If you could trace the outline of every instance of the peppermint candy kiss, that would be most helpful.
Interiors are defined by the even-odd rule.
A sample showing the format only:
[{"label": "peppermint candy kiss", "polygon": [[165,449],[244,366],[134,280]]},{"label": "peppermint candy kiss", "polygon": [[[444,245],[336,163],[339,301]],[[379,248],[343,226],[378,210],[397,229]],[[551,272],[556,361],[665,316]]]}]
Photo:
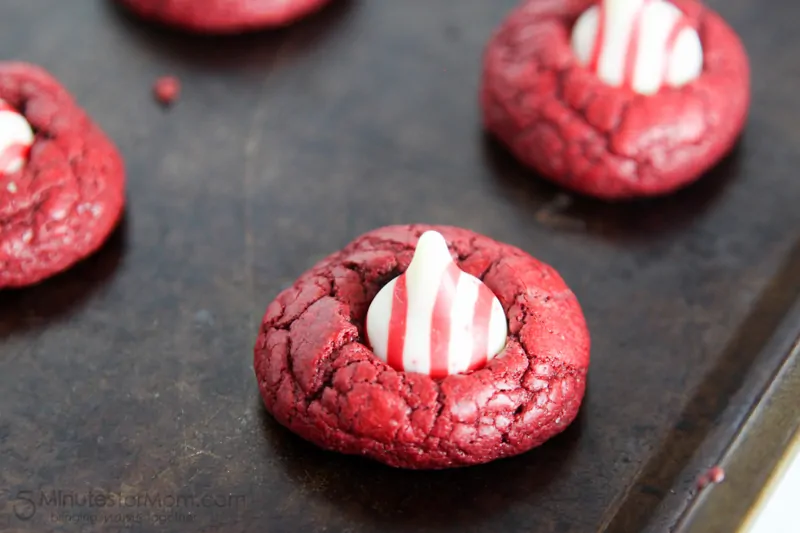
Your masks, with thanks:
[{"label": "peppermint candy kiss", "polygon": [[428,231],[420,237],[412,260],[406,272],[383,287],[370,305],[367,315],[367,334],[374,354],[396,370],[426,374],[436,378],[477,369],[483,366],[504,348],[507,334],[507,321],[501,304],[488,287],[478,279],[460,270],[451,257],[444,237],[438,232]]},{"label": "peppermint candy kiss", "polygon": [[34,140],[34,134],[26,119],[5,101],[0,98],[0,175],[11,174],[16,172],[23,168]]},{"label": "peppermint candy kiss", "polygon": [[638,93],[648,95],[657,93],[664,84],[679,87],[699,77],[703,66],[703,52],[699,36],[682,11],[672,4],[663,0],[601,0],[600,4],[590,8],[581,15],[574,27],[572,35],[572,48],[580,63],[596,74],[603,82],[615,87],[625,86]]}]

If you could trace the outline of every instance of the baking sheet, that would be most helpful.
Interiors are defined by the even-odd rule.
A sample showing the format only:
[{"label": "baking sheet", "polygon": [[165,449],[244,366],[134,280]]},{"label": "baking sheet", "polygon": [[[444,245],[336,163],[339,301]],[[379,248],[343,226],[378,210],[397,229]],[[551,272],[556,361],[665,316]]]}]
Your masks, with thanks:
[{"label": "baking sheet", "polygon": [[[800,289],[800,179],[800,107],[797,103],[800,4],[788,0],[711,2],[741,34],[753,63],[753,105],[746,133],[734,153],[705,179],[671,198],[614,206],[579,198],[539,181],[481,133],[477,102],[481,53],[491,32],[515,4],[514,0],[341,1],[294,28],[229,39],[196,38],[133,21],[104,1],[4,0],[0,9],[0,56],[39,63],[58,77],[117,143],[127,160],[129,204],[125,222],[103,251],[73,270],[34,289],[0,292],[0,529],[11,531],[272,532],[606,532],[666,531],[688,505],[699,470],[712,465],[783,358],[795,329],[779,326]],[[593,346],[587,398],[578,419],[562,436],[523,456],[457,472],[405,472],[317,450],[277,426],[262,410],[250,358],[259,320],[271,298],[317,260],[373,227],[405,222],[454,223],[521,247],[557,268],[578,296],[592,332]],[[185,85],[180,102],[167,112],[151,102],[151,84],[161,74],[176,74]],[[117,503],[97,506],[97,493]]]}]

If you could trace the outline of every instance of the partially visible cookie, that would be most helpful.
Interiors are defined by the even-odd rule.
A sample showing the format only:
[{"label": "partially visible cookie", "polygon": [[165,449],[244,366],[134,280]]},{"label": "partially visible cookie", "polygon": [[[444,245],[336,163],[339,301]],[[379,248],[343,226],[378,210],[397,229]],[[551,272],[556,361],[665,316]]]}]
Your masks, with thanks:
[{"label": "partially visible cookie", "polygon": [[[267,308],[254,350],[255,375],[266,407],[276,420],[300,436],[328,450],[368,457],[395,467],[415,469],[437,469],[473,465],[526,452],[563,431],[575,419],[585,392],[590,346],[589,333],[578,300],[555,270],[519,249],[465,229],[443,226],[412,225],[384,227],[365,234],[305,272]],[[429,274],[403,281],[412,271],[422,242],[431,231],[439,233],[446,262],[453,261],[464,275],[452,277],[447,269],[443,277],[426,268],[445,264],[435,257],[421,270]],[[491,291],[481,314],[481,284]],[[413,300],[422,282],[422,299]],[[437,371],[436,359],[443,364]]]},{"label": "partially visible cookie", "polygon": [[265,28],[287,25],[319,9],[331,0],[116,0],[141,17],[147,19],[199,33],[221,34],[245,32]]},{"label": "partially visible cookie", "polygon": [[70,94],[49,74],[37,66],[15,62],[0,62],[0,153],[14,153],[14,163],[1,165],[0,172],[0,288],[31,285],[66,269],[95,251],[103,244],[120,219],[124,202],[124,166],[117,149],[100,129],[75,102]]},{"label": "partially visible cookie", "polygon": [[587,195],[613,200],[662,195],[676,190],[698,179],[732,148],[745,124],[750,98],[748,57],[739,38],[719,15],[695,0],[527,0],[510,15],[489,42],[485,55],[481,99],[485,126],[525,164],[557,184]]}]

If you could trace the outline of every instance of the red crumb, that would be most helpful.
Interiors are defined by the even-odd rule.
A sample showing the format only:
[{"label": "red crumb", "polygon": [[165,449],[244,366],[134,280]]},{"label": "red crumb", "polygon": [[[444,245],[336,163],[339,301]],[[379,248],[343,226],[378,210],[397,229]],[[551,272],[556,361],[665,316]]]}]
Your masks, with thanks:
[{"label": "red crumb", "polygon": [[180,82],[175,76],[164,76],[156,80],[153,89],[155,98],[160,103],[167,106],[170,105],[176,101],[180,93]]},{"label": "red crumb", "polygon": [[722,482],[725,478],[725,472],[723,468],[719,466],[715,466],[706,471],[698,480],[697,485],[698,491],[703,489],[710,484],[717,484]]},{"label": "red crumb", "polygon": [[709,481],[713,483],[719,483],[723,481],[725,477],[725,473],[723,469],[719,466],[715,466],[709,470],[707,474]]}]

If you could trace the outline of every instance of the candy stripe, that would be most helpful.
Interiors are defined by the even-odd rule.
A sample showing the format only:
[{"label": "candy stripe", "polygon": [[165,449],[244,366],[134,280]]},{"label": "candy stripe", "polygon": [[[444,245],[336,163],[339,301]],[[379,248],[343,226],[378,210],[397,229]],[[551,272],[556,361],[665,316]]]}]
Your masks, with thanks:
[{"label": "candy stripe", "polygon": [[403,355],[405,344],[406,324],[408,297],[406,286],[406,276],[403,275],[396,279],[391,306],[391,311],[387,344],[387,364],[393,368],[398,369],[403,369]]},{"label": "candy stripe", "polygon": [[638,8],[633,18],[631,31],[625,51],[623,78],[623,86],[632,89],[635,72],[635,68],[639,53],[640,38],[643,16],[651,0],[645,0]]},{"label": "candy stripe", "polygon": [[5,100],[0,99],[0,175],[8,174],[19,171],[26,163],[34,138],[34,134],[25,118]]},{"label": "candy stripe", "polygon": [[[463,274],[453,262],[442,274],[431,315],[430,338],[430,375],[435,378],[442,378],[449,374],[451,339],[451,317],[453,313],[452,305],[461,280],[471,282],[472,280],[462,278]],[[474,370],[484,365],[488,357],[488,343],[494,296],[488,287],[481,283],[477,286],[477,298],[474,302],[467,334],[469,338],[467,344],[471,353],[468,370]],[[395,369],[404,369],[403,356],[406,345],[408,294],[405,276],[400,276],[395,283],[391,307],[391,315],[387,343],[387,363]]]},{"label": "candy stripe", "polygon": [[606,26],[606,14],[605,2],[601,2],[599,6],[599,10],[596,34],[588,67],[591,71],[597,72],[599,65],[603,52],[603,45],[605,40]]},{"label": "candy stripe", "polygon": [[31,147],[21,143],[17,143],[7,146],[0,154],[0,174],[3,174],[3,169],[11,167],[13,163],[21,160],[23,161],[27,159]]},{"label": "candy stripe", "polygon": [[588,69],[611,86],[622,87],[644,94],[653,94],[665,84],[683,85],[697,76],[702,64],[702,50],[696,32],[687,47],[677,48],[678,40],[685,30],[692,30],[692,26],[684,13],[667,0],[601,0],[596,5],[589,8],[578,20],[573,31],[572,43],[576,54]]},{"label": "candy stripe", "polygon": [[486,363],[488,354],[488,343],[494,296],[486,285],[482,284],[479,287],[478,299],[475,305],[474,314],[472,322],[472,331],[473,349],[470,363],[469,370],[473,370],[481,367]]},{"label": "candy stripe", "polygon": [[469,367],[473,344],[472,326],[474,315],[474,310],[479,294],[479,285],[472,276],[464,274],[460,276],[455,294],[451,306],[451,336],[449,344],[449,374],[465,373]]},{"label": "candy stripe", "polygon": [[418,242],[414,257],[406,271],[381,289],[371,304],[367,314],[367,335],[376,356],[395,370],[425,374],[438,379],[451,375],[477,369],[500,352],[505,344],[507,329],[507,321],[500,302],[480,280],[462,271],[455,263],[442,235],[432,231],[423,234]]},{"label": "candy stripe", "polygon": [[449,373],[448,369],[450,338],[451,330],[450,326],[451,316],[451,309],[461,272],[455,264],[451,263],[443,273],[438,289],[431,319],[430,340],[430,376],[437,378],[445,377]]},{"label": "candy stripe", "polygon": [[664,65],[662,75],[662,84],[668,80],[669,70],[671,63],[671,59],[674,53],[678,39],[683,31],[691,27],[685,17],[681,17],[673,26],[667,39],[665,47],[666,51]]}]

